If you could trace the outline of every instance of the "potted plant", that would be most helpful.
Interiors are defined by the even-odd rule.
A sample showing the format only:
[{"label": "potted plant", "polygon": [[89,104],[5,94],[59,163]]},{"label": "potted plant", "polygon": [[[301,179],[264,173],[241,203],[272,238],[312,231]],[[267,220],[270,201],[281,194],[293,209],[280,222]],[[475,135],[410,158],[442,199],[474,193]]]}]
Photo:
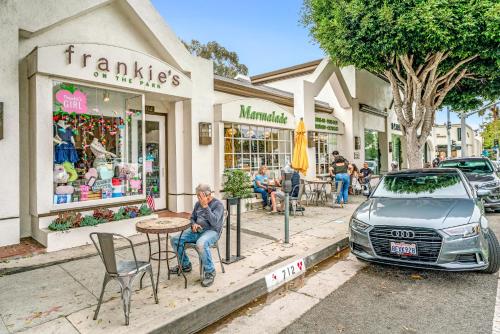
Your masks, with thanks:
[{"label": "potted plant", "polygon": [[231,169],[224,172],[224,198],[226,198],[228,202],[228,205],[233,205],[238,204],[241,198],[246,198],[251,197],[252,192],[251,188],[252,184],[250,177],[247,173],[242,170],[236,169]]}]

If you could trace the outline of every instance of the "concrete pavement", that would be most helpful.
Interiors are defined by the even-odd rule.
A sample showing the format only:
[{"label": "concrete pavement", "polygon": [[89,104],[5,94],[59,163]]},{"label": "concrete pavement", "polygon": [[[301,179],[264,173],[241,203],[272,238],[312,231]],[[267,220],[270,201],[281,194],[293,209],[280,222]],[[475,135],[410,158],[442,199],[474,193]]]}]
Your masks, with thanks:
[{"label": "concrete pavement", "polygon": [[[261,212],[250,212],[243,215],[242,249],[245,260],[226,266],[226,273],[222,274],[216,262],[217,275],[215,284],[209,288],[202,288],[199,283],[199,276],[196,269],[188,276],[188,289],[183,289],[183,279],[173,276],[170,281],[166,280],[165,264],[162,269],[159,292],[160,305],[154,304],[150,286],[135,291],[133,295],[130,326],[125,327],[117,285],[109,284],[97,322],[91,319],[103,279],[104,269],[91,247],[85,247],[75,250],[90,257],[65,262],[65,255],[59,252],[39,255],[29,259],[22,259],[0,265],[4,275],[0,280],[0,334],[24,331],[39,333],[50,333],[60,331],[67,333],[100,333],[193,332],[200,329],[259,297],[267,293],[265,275],[289,263],[295,259],[303,258],[309,267],[334,254],[346,244],[347,222],[352,212],[363,198],[358,198],[344,208],[307,207],[304,216],[291,217],[291,245],[283,245],[283,216],[271,215]],[[147,259],[147,245],[141,245],[136,248],[141,259]],[[128,248],[118,251],[118,256],[123,259],[130,257]],[[46,263],[46,267],[31,270],[30,265]],[[198,266],[196,256],[191,256],[194,269]],[[221,240],[220,245],[224,248],[225,241]],[[75,249],[67,252],[73,256]],[[140,237],[136,237],[135,241],[141,241]]]}]

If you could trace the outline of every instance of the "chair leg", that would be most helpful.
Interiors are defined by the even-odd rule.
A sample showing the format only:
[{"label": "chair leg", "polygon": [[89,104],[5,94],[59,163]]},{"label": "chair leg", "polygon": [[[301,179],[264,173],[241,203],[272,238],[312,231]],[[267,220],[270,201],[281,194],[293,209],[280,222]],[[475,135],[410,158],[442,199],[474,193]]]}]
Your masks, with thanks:
[{"label": "chair leg", "polygon": [[97,307],[94,314],[93,320],[96,320],[101,306],[103,297],[105,290],[105,288],[110,279],[108,275],[106,273],[104,277],[104,278],[101,292],[98,303]]},{"label": "chair leg", "polygon": [[125,285],[121,290],[122,299],[123,305],[123,309],[125,317],[125,325],[129,325],[130,308],[131,300],[131,290],[130,286],[127,286],[130,284],[125,284]]},{"label": "chair leg", "polygon": [[203,266],[201,258],[200,253],[199,253],[197,248],[195,248],[198,256],[199,264],[200,280],[203,281]]},{"label": "chair leg", "polygon": [[220,252],[218,242],[215,243],[216,247],[219,259],[219,260],[221,267],[222,273],[226,273],[225,272],[224,266],[222,261]]},{"label": "chair leg", "polygon": [[159,303],[158,298],[157,292],[155,286],[153,274],[152,267],[150,267],[148,271],[151,281],[153,292],[156,305],[157,304]]}]

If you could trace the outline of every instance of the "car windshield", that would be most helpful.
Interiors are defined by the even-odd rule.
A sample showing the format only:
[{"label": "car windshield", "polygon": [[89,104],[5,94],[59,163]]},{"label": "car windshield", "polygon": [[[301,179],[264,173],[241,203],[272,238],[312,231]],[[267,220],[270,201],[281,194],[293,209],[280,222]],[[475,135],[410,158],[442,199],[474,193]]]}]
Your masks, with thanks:
[{"label": "car windshield", "polygon": [[444,168],[457,168],[461,170],[465,173],[489,174],[494,171],[490,163],[485,160],[451,160],[449,161],[444,161],[440,163],[439,167]]},{"label": "car windshield", "polygon": [[470,198],[460,176],[454,173],[438,173],[434,174],[424,173],[413,173],[411,174],[403,174],[387,175],[383,177],[376,189],[372,197],[405,198]]}]

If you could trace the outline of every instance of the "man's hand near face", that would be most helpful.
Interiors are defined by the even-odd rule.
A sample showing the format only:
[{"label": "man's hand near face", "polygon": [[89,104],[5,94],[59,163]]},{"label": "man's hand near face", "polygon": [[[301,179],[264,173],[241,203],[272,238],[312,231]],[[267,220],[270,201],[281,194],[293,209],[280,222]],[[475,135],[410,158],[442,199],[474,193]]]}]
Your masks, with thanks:
[{"label": "man's hand near face", "polygon": [[207,197],[204,193],[200,192],[198,195],[199,202],[201,207],[203,208],[207,208],[208,206],[208,202],[209,202]]}]

